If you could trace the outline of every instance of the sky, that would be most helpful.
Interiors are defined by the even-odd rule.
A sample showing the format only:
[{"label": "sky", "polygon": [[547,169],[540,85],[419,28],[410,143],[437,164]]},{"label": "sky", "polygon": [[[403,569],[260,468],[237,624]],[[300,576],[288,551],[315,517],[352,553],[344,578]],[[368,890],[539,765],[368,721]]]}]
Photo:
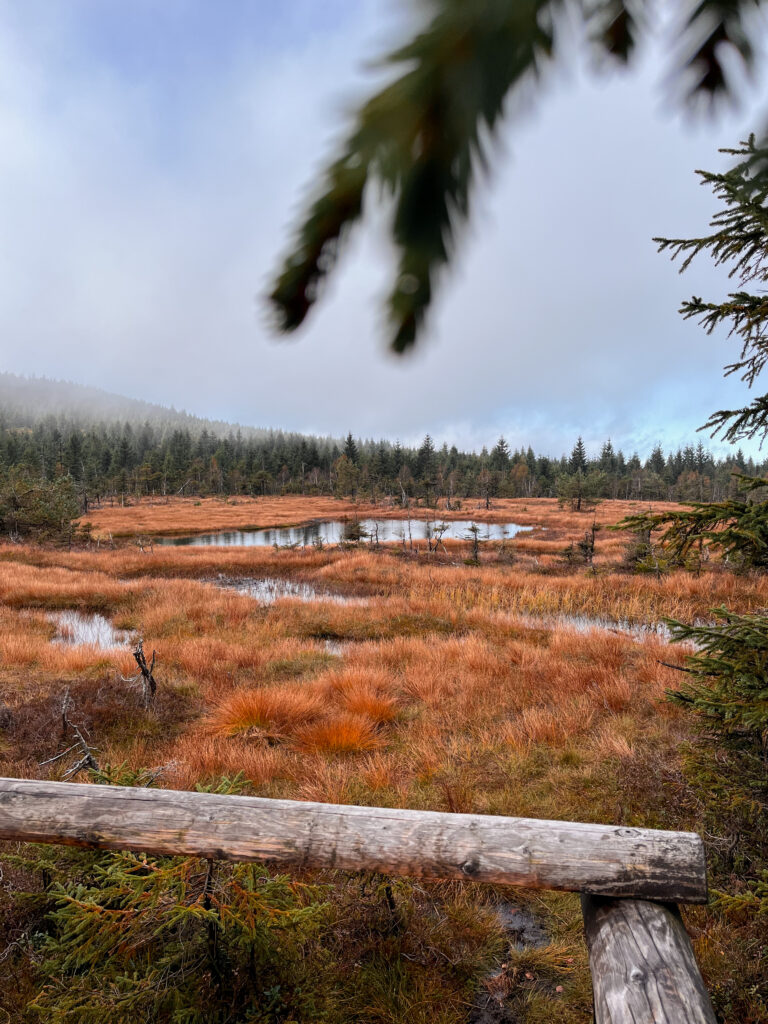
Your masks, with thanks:
[{"label": "sky", "polygon": [[383,308],[393,264],[385,233],[390,210],[374,193],[323,300],[300,332],[286,341],[273,334],[263,297],[325,160],[344,133],[354,104],[382,80],[374,60],[408,33],[415,8],[401,0],[130,0],[0,0],[0,368],[16,373],[66,379],[232,422],[293,430],[417,442],[426,434],[466,449],[492,445],[501,433],[511,445],[559,456],[581,435],[592,454],[607,437],[629,452],[690,442],[711,411],[748,402],[746,386],[721,371],[739,352],[723,333],[709,337],[676,311],[692,293],[717,300],[729,291],[728,276],[701,259],[682,277],[651,240],[656,235],[687,237],[703,235],[716,205],[693,171],[726,166],[716,151],[763,127],[768,110],[768,83],[762,74],[714,118],[694,118],[671,108],[666,82],[671,47],[662,41],[646,47],[632,74],[596,73],[577,51],[545,83],[532,109],[511,112],[495,145],[491,179],[482,185],[456,266],[443,278],[422,345],[414,356],[398,359],[387,352]]}]

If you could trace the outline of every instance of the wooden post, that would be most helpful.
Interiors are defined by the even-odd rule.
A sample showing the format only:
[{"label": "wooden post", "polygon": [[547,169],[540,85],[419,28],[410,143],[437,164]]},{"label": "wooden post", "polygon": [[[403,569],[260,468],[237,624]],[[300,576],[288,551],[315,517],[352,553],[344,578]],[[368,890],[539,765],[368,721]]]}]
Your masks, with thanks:
[{"label": "wooden post", "polygon": [[696,834],[571,822],[326,804],[188,792],[0,778],[0,839],[67,844],[102,849],[119,849],[246,861],[272,861],[300,867],[364,870],[417,877],[452,878],[620,896],[695,902],[706,902],[706,869],[702,841]]},{"label": "wooden post", "polygon": [[582,907],[593,984],[595,1024],[716,1024],[716,1019],[677,906],[673,903],[654,903],[641,900],[582,895]]}]

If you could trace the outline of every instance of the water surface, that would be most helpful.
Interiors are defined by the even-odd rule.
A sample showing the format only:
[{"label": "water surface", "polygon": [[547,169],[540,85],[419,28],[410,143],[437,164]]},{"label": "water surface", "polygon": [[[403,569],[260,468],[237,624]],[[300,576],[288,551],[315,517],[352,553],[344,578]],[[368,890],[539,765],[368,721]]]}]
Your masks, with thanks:
[{"label": "water surface", "polygon": [[314,602],[327,602],[345,605],[360,605],[368,603],[365,599],[318,588],[307,582],[274,577],[253,579],[232,579],[220,578],[212,582],[221,589],[234,590],[240,594],[251,597],[262,604],[271,604],[283,598],[290,598],[309,603]]},{"label": "water surface", "polygon": [[103,649],[128,646],[131,642],[132,636],[129,632],[115,628],[111,622],[100,614],[89,614],[71,610],[49,614],[49,619],[57,625],[57,632],[52,642],[69,646],[91,646]]},{"label": "water surface", "polygon": [[479,542],[509,539],[521,532],[528,532],[533,528],[513,523],[492,524],[461,520],[450,521],[413,519],[364,519],[359,521],[341,520],[316,521],[293,527],[241,531],[237,530],[170,538],[158,538],[157,544],[180,546],[307,546],[315,544],[336,544],[353,540],[392,542],[424,541],[435,537],[436,526],[447,527],[441,533],[444,539],[471,539],[470,528],[477,525]]}]

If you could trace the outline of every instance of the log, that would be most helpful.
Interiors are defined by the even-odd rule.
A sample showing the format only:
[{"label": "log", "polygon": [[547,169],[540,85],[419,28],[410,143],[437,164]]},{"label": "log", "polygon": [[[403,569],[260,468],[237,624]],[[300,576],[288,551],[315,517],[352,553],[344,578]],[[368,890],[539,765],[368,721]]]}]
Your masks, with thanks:
[{"label": "log", "polygon": [[181,854],[241,861],[273,861],[297,867],[363,870],[420,877],[451,878],[555,889],[692,902],[706,902],[706,868],[701,838],[689,833],[518,818],[337,805],[175,791],[0,778],[0,839],[63,844],[103,849],[124,849],[157,854]]},{"label": "log", "polygon": [[717,1024],[714,1012],[695,960],[691,944],[678,909],[674,904],[582,895],[582,906],[594,993],[595,1024]]}]

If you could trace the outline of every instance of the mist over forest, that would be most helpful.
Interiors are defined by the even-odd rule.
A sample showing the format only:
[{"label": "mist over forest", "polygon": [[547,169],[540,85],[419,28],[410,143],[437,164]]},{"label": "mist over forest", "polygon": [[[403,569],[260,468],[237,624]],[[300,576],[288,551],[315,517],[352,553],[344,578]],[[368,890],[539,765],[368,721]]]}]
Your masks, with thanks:
[{"label": "mist over forest", "polygon": [[331,494],[373,501],[418,499],[429,505],[480,495],[487,500],[496,497],[620,498],[650,500],[718,500],[736,491],[738,477],[761,474],[766,467],[738,451],[717,459],[700,440],[668,453],[658,445],[641,457],[637,452],[625,453],[606,439],[598,451],[589,452],[579,437],[570,452],[557,458],[537,452],[533,446],[512,450],[502,436],[491,449],[468,451],[447,443],[438,448],[428,433],[418,446],[401,445],[400,441],[360,439],[351,431],[344,440],[208,420],[189,413],[66,382],[4,374],[0,376],[0,473],[22,473],[34,480],[66,479],[80,491],[84,505],[108,495],[231,494]]}]

